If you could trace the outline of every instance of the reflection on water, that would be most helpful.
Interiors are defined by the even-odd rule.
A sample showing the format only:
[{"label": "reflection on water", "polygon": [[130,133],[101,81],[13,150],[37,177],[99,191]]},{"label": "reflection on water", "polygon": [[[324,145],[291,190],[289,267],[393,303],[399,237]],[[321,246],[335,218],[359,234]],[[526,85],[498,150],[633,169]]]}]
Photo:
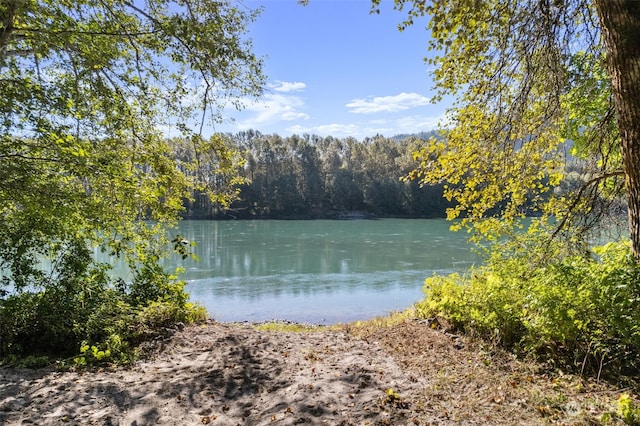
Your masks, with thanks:
[{"label": "reflection on water", "polygon": [[[425,277],[425,271],[406,271],[400,274],[395,271],[377,273],[337,274],[297,274],[256,277],[249,286],[246,280],[241,278],[216,278],[191,281],[188,288],[193,299],[202,302],[215,318],[227,321],[260,321],[272,319],[285,319],[313,323],[336,323],[368,318],[396,310],[402,310],[420,298],[421,294],[420,288]],[[440,271],[446,273],[451,271]]]},{"label": "reflection on water", "polygon": [[178,231],[188,239],[197,242],[196,253],[200,262],[175,260],[171,266],[185,266],[185,276],[192,299],[203,304],[214,318],[224,321],[262,321],[276,318],[315,323],[331,323],[368,318],[407,307],[421,298],[424,278],[433,274],[464,270],[478,258],[469,251],[464,234],[451,233],[448,229],[449,224],[442,220],[387,220],[367,221],[184,221]]}]

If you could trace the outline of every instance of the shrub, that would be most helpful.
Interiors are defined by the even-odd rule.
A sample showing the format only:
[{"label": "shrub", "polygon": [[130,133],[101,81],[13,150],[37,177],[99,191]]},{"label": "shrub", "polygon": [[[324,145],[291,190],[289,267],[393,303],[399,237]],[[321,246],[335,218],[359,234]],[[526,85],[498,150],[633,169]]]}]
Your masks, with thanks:
[{"label": "shrub", "polygon": [[485,265],[471,269],[466,275],[435,276],[426,279],[424,290],[426,298],[417,304],[417,312],[424,317],[440,316],[447,319],[457,328],[494,341],[521,354],[559,363],[581,371],[633,374],[640,371],[640,311],[637,307],[640,300],[640,268],[632,258],[628,242],[617,242],[594,248],[592,256],[559,256],[559,249],[554,257],[537,258],[526,251],[507,251],[503,248],[495,250]]},{"label": "shrub", "polygon": [[204,320],[207,312],[200,306],[189,303],[187,294],[184,290],[185,283],[174,275],[166,273],[159,265],[156,258],[143,264],[135,273],[130,283],[111,279],[106,272],[107,267],[93,261],[87,248],[81,244],[63,252],[61,262],[56,263],[55,273],[39,275],[41,279],[0,298],[0,362],[14,362],[29,359],[37,359],[40,365],[43,359],[71,359],[81,365],[94,362],[127,362],[132,358],[134,347],[142,341],[163,332],[175,322],[187,323]]},{"label": "shrub", "polygon": [[624,393],[619,396],[617,403],[617,415],[623,420],[625,424],[632,425],[640,425],[640,408],[636,406],[628,393]]}]

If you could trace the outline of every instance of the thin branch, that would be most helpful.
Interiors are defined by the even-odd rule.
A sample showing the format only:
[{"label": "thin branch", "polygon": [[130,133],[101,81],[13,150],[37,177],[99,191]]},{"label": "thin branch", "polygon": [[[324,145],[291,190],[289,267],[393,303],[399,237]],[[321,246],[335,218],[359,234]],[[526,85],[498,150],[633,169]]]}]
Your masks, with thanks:
[{"label": "thin branch", "polygon": [[624,172],[622,170],[618,170],[601,175],[593,178],[583,184],[580,188],[571,204],[568,209],[567,214],[565,214],[560,223],[555,230],[551,236],[550,240],[553,240],[557,235],[564,227],[568,219],[570,213],[576,208],[584,193],[588,189],[593,185],[598,183],[603,180],[616,176],[624,176]]},{"label": "thin branch", "polygon": [[5,50],[2,56],[6,58],[11,57],[16,57],[20,56],[25,57],[35,53],[35,49],[19,49],[15,50]]},{"label": "thin branch", "polygon": [[132,37],[152,35],[162,32],[162,30],[158,29],[147,31],[132,32],[94,31],[83,31],[76,29],[52,30],[37,28],[21,27],[19,31],[55,35],[71,34],[78,35],[123,37]]}]

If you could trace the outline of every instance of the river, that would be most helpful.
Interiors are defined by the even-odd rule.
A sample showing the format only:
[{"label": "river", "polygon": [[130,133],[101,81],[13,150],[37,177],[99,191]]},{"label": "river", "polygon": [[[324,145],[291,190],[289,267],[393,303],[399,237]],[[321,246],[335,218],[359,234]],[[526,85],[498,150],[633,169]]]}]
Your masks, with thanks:
[{"label": "river", "polygon": [[184,277],[192,300],[205,305],[211,317],[220,321],[262,321],[278,319],[318,324],[330,324],[370,318],[408,307],[421,298],[424,279],[435,273],[443,274],[466,269],[479,259],[470,250],[466,233],[451,233],[448,221],[435,219],[384,219],[343,221],[322,220],[304,221],[183,221],[177,232],[197,244],[194,251],[200,261],[173,259],[169,267],[183,266],[186,270]]}]

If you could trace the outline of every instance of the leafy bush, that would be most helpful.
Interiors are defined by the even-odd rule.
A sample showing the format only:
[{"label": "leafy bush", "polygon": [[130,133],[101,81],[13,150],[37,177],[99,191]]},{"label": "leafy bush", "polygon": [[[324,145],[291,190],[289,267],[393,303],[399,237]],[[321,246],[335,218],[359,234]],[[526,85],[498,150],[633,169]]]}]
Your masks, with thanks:
[{"label": "leafy bush", "polygon": [[618,417],[622,419],[625,424],[632,425],[640,425],[640,408],[637,406],[635,404],[631,398],[628,393],[624,393],[619,396],[617,403],[617,413]]},{"label": "leafy bush", "polygon": [[551,258],[536,257],[536,246],[528,244],[515,251],[512,245],[493,250],[486,264],[472,269],[467,275],[434,276],[426,280],[424,290],[426,299],[417,304],[418,314],[424,317],[440,316],[446,318],[457,328],[493,341],[524,355],[531,355],[582,371],[634,374],[640,371],[640,311],[637,307],[640,300],[640,268],[631,255],[629,244],[623,241],[594,248],[591,256],[561,256],[559,247]]},{"label": "leafy bush", "polygon": [[43,359],[74,359],[77,364],[108,361],[113,362],[126,362],[131,359],[135,345],[162,332],[177,322],[187,323],[206,319],[206,311],[200,306],[189,303],[183,282],[174,275],[166,273],[158,264],[159,258],[147,259],[139,269],[134,269],[132,283],[111,279],[107,273],[107,266],[94,261],[87,245],[78,243],[72,246],[56,247],[59,261],[53,262],[52,273],[35,275],[38,279],[31,278],[30,285],[0,297],[0,362],[21,362],[28,358],[37,359],[40,365]]}]

